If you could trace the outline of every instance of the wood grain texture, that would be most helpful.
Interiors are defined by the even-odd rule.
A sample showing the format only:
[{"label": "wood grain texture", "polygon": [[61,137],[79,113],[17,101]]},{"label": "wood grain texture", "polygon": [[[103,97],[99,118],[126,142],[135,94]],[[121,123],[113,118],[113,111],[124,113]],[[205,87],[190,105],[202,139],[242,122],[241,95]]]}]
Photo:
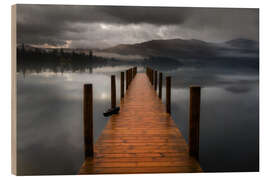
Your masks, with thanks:
[{"label": "wood grain texture", "polygon": [[156,94],[146,74],[138,73],[130,84],[125,96],[121,102],[119,114],[111,116],[105,128],[95,144],[94,149],[94,158],[87,158],[79,171],[79,174],[115,174],[138,173],[180,173],[203,172],[199,164],[195,158],[189,156],[188,147],[181,133],[168,113],[166,113],[166,109]]}]

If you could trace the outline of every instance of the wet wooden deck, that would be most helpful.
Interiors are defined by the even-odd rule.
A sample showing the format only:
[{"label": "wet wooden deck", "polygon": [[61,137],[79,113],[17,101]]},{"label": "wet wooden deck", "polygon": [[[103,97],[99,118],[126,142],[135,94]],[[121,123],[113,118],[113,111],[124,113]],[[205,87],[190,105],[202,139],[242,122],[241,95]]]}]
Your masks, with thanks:
[{"label": "wet wooden deck", "polygon": [[184,138],[171,117],[166,111],[165,107],[157,96],[146,75],[138,73],[131,83],[125,96],[120,105],[120,113],[111,117],[101,135],[98,139],[94,147],[94,158],[86,159],[81,168],[78,174],[105,174],[142,173],[183,173],[200,172],[202,171],[198,162],[193,158],[189,156],[188,147]]}]

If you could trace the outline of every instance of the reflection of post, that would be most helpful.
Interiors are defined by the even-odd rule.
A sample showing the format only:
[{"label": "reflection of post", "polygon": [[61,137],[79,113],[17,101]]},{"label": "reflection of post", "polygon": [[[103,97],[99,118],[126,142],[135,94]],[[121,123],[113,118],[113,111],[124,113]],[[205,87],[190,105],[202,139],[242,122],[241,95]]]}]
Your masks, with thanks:
[{"label": "reflection of post", "polygon": [[161,100],[162,96],[162,72],[160,72],[159,75],[159,95],[158,95]]},{"label": "reflection of post", "polygon": [[111,78],[111,108],[115,108],[116,106],[116,88],[115,79],[115,75],[112,75]]},{"label": "reflection of post", "polygon": [[128,88],[128,70],[126,70],[126,91]]},{"label": "reflection of post", "polygon": [[121,90],[120,95],[121,93],[121,98],[125,97],[124,96],[124,72],[121,72],[121,83],[120,84],[121,88],[120,92]]},{"label": "reflection of post", "polygon": [[84,129],[84,143],[85,159],[91,157],[89,158],[93,158],[93,153],[94,155],[93,148],[93,93],[92,84],[85,84],[84,86],[84,90],[83,107],[83,111]]},{"label": "reflection of post", "polygon": [[154,88],[156,92],[157,89],[157,71],[155,69],[155,79]]},{"label": "reflection of post", "polygon": [[171,111],[171,78],[172,77],[168,76],[166,78],[166,109],[167,113],[169,113],[170,115]]},{"label": "reflection of post", "polygon": [[190,155],[195,157],[198,161],[199,155],[199,136],[200,118],[200,100],[201,88],[198,86],[194,86],[190,87],[190,103],[189,122],[189,153]]}]

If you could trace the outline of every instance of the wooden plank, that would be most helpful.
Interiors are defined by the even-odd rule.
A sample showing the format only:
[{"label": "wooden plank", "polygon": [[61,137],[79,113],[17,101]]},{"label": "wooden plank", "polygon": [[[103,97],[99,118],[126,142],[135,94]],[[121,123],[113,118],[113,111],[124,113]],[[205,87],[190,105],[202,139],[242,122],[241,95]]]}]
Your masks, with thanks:
[{"label": "wooden plank", "polygon": [[176,157],[183,156],[190,157],[188,153],[189,152],[167,152],[163,153],[159,152],[160,153],[154,152],[156,153],[152,152],[154,153],[102,153],[104,154],[99,153],[95,153],[95,158],[103,157],[104,158],[117,158],[126,157],[128,158],[133,157],[137,158],[146,157],[173,157],[178,158]]},{"label": "wooden plank", "polygon": [[[192,166],[194,162],[185,160],[186,161],[155,161],[147,162],[143,161],[133,162],[98,162],[94,162],[94,166],[97,167],[167,167],[184,166],[182,167]],[[86,165],[88,165],[87,163]],[[89,165],[91,165],[90,163]]]},{"label": "wooden plank", "polygon": [[120,113],[111,117],[102,133],[98,139],[94,147],[94,158],[89,158],[85,160],[79,172],[81,174],[107,174],[116,173],[120,174],[131,173],[161,173],[192,172],[200,172],[202,171],[198,162],[194,157],[190,156],[188,147],[184,138],[172,119],[170,114],[166,113],[166,109],[155,92],[155,88],[152,87],[153,74],[153,70],[148,68],[146,74],[137,73],[128,86],[127,92],[120,105]]},{"label": "wooden plank", "polygon": [[133,168],[135,167],[129,168],[118,168],[120,167],[115,168],[109,167],[111,168],[102,168],[82,169],[80,170],[80,174],[89,174],[90,171],[90,174],[128,174],[147,173],[188,173],[201,172],[203,171],[199,168],[185,167],[146,167],[141,167]]},{"label": "wooden plank", "polygon": [[184,155],[183,156],[179,156],[165,157],[119,157],[105,158],[101,157],[99,158],[95,158],[95,162],[172,162],[177,161],[175,162],[182,161],[195,161],[189,158],[191,157]]}]

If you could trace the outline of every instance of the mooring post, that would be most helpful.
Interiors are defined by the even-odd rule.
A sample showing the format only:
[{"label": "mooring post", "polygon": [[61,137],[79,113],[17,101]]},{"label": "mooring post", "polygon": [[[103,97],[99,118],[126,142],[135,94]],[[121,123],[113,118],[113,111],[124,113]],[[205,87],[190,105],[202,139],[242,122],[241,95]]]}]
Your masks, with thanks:
[{"label": "mooring post", "polygon": [[155,70],[155,82],[154,80],[155,84],[154,82],[154,88],[156,92],[157,88],[157,70]]},{"label": "mooring post", "polygon": [[153,79],[153,75],[154,73],[152,69],[150,69],[150,74],[152,87],[154,84]]},{"label": "mooring post", "polygon": [[126,70],[126,91],[128,88],[128,70]]},{"label": "mooring post", "polygon": [[130,85],[130,83],[131,75],[130,70],[131,69],[128,70],[129,74],[129,80],[128,81]]},{"label": "mooring post", "polygon": [[132,72],[130,68],[129,71],[129,86],[132,80]]},{"label": "mooring post", "polygon": [[151,82],[150,69],[148,66],[148,77],[150,82]]},{"label": "mooring post", "polygon": [[133,76],[133,80],[135,76],[135,67],[132,68]]},{"label": "mooring post", "polygon": [[169,113],[170,115],[171,111],[171,78],[172,77],[168,76],[166,78],[166,109],[167,113]]},{"label": "mooring post", "polygon": [[93,108],[93,91],[92,84],[84,84],[84,88],[83,107],[83,112],[84,130],[84,145],[85,159],[90,158],[88,157],[93,158],[94,154],[93,147]]},{"label": "mooring post", "polygon": [[115,75],[112,75],[111,78],[111,108],[115,108],[116,106],[116,88],[115,79]]},{"label": "mooring post", "polygon": [[150,82],[151,82],[150,75],[150,68],[148,68],[148,77]]},{"label": "mooring post", "polygon": [[150,73],[151,79],[151,83],[153,87],[153,71],[152,68]]},{"label": "mooring post", "polygon": [[121,72],[121,76],[120,89],[121,89],[120,92],[121,90],[120,95],[121,93],[121,98],[125,97],[124,96],[124,72]]},{"label": "mooring post", "polygon": [[132,73],[132,69],[128,70],[130,71],[130,84],[132,80],[132,75],[133,77]]},{"label": "mooring post", "polygon": [[159,94],[158,95],[161,100],[162,96],[162,72],[160,72],[159,75]]},{"label": "mooring post", "polygon": [[200,120],[200,104],[201,88],[198,86],[194,86],[190,87],[190,103],[189,122],[189,153],[190,155],[195,157],[198,161],[199,157],[199,138]]}]

